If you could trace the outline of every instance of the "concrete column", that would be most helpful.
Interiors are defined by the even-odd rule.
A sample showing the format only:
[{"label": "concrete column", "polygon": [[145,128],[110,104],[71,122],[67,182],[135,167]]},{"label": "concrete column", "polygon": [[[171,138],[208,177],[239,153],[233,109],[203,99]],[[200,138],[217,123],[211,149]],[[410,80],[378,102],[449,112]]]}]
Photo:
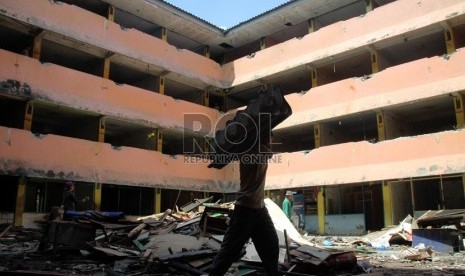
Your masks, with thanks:
[{"label": "concrete column", "polygon": [[101,116],[103,117],[100,117],[98,127],[98,142],[104,143],[105,137],[105,116]]},{"label": "concrete column", "polygon": [[26,181],[25,177],[20,177],[18,183],[17,193],[16,198],[16,204],[14,218],[14,226],[17,227],[23,226],[23,216],[25,204],[25,201]]},{"label": "concrete column", "polygon": [[314,125],[314,134],[315,148],[318,148],[322,146],[321,139],[321,133],[322,123],[318,123]]},{"label": "concrete column", "polygon": [[377,52],[373,51],[372,53],[371,51],[371,63],[372,73],[376,73],[379,72],[379,61],[378,63],[379,58],[379,54]]},{"label": "concrete column", "polygon": [[109,5],[108,9],[108,13],[107,18],[109,21],[114,22],[115,16],[116,11],[115,6],[111,5]]},{"label": "concrete column", "polygon": [[450,26],[446,25],[444,29],[444,34],[447,52],[447,54],[450,54],[456,51],[455,43],[455,38],[453,30]]},{"label": "concrete column", "polygon": [[103,65],[103,70],[102,77],[105,79],[109,79],[110,69],[111,62],[109,57],[105,57],[107,58],[104,58]]},{"label": "concrete column", "polygon": [[162,29],[161,27],[161,32],[160,37],[163,41],[167,42],[167,29],[163,27]]},{"label": "concrete column", "polygon": [[266,47],[266,39],[265,37],[261,37],[260,40],[260,50],[266,49],[267,45]]},{"label": "concrete column", "polygon": [[94,200],[93,198],[94,206],[94,210],[97,211],[101,211],[101,207],[102,189],[102,184],[100,183],[94,183]]},{"label": "concrete column", "polygon": [[155,188],[155,212],[153,213],[157,214],[161,213],[161,189],[159,188]]},{"label": "concrete column", "polygon": [[318,232],[321,236],[322,235],[325,233],[325,216],[326,212],[325,207],[325,202],[324,187],[322,186],[318,188],[317,209],[318,217]]},{"label": "concrete column", "polygon": [[208,58],[210,58],[211,53],[210,52],[210,47],[208,46],[204,46],[203,51],[203,55]]},{"label": "concrete column", "polygon": [[207,91],[203,91],[203,95],[202,95],[203,97],[202,102],[203,106],[209,107],[209,92]]},{"label": "concrete column", "polygon": [[318,85],[318,83],[317,76],[318,78],[317,71],[316,69],[312,69],[311,72],[311,87],[314,88],[312,87],[317,87]]},{"label": "concrete column", "polygon": [[417,210],[415,208],[415,197],[414,188],[413,179],[411,178],[410,177],[409,186],[410,184],[411,196],[412,209],[413,211]]},{"label": "concrete column", "polygon": [[314,19],[310,19],[306,22],[308,23],[308,33],[311,33],[315,32],[315,24]]},{"label": "concrete column", "polygon": [[384,220],[384,226],[386,227],[390,225],[393,225],[392,206],[392,198],[391,183],[390,183],[386,181],[382,181],[382,188],[383,200]]},{"label": "concrete column", "polygon": [[32,58],[39,60],[40,60],[41,54],[42,42],[44,33],[45,35],[45,30],[43,30],[38,33],[38,34],[34,36],[32,54]]},{"label": "concrete column", "polygon": [[161,153],[162,152],[163,140],[163,135],[160,129],[157,129],[156,133],[157,135],[157,139],[156,150]]},{"label": "concrete column", "polygon": [[[108,53],[108,55],[104,58],[103,65],[103,72],[102,74],[103,78],[108,79],[109,79],[110,69],[111,61],[110,63],[110,58],[112,55],[112,53]],[[116,10],[114,6],[113,5],[109,5],[108,10],[107,18],[109,22],[114,22],[115,14]]]},{"label": "concrete column", "polygon": [[32,101],[28,101],[26,104],[24,122],[23,129],[26,130],[30,131],[32,127],[32,123],[34,107],[34,103]]},{"label": "concrete column", "polygon": [[454,97],[454,107],[456,115],[456,127],[459,128],[464,128],[465,126],[465,110],[464,105],[465,101],[465,97],[463,94],[459,94],[459,95]]},{"label": "concrete column", "polygon": [[159,76],[157,79],[156,90],[158,93],[164,95],[165,93],[165,78],[163,76]]}]

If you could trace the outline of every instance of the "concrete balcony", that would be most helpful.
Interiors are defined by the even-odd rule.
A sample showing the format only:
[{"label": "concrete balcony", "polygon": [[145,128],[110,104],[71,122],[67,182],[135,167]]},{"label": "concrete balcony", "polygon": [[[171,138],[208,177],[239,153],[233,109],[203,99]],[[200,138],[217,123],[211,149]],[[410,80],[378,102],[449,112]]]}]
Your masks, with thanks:
[{"label": "concrete balcony", "polygon": [[281,154],[274,157],[274,162],[269,165],[266,189],[298,188],[311,186],[332,185],[417,177],[452,174],[465,172],[465,129],[391,140],[373,144],[364,141],[334,145],[313,150],[307,153],[301,152]]},{"label": "concrete balcony", "polygon": [[79,181],[175,189],[220,192],[232,192],[238,189],[237,173],[234,165],[221,170],[207,168],[208,163],[193,159],[186,159],[182,156],[171,156],[162,154],[158,152],[125,147],[115,148],[108,144],[89,141],[54,135],[35,135],[29,131],[0,127],[0,155],[0,159],[5,161],[0,164],[0,175],[20,175],[31,177],[54,179],[71,179]]}]

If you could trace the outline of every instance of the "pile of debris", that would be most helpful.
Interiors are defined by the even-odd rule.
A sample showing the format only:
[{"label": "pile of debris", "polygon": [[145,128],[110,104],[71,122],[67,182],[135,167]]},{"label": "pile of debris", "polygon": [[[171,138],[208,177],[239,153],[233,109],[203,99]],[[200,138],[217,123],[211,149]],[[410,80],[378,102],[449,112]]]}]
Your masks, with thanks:
[{"label": "pile of debris", "polygon": [[[234,207],[234,203],[206,203],[213,198],[206,198],[192,202],[174,211],[169,209],[162,213],[130,220],[115,214],[92,212],[73,216],[72,220],[57,220],[45,221],[41,241],[19,241],[16,234],[6,229],[0,248],[0,255],[5,256],[0,263],[0,273],[18,273],[37,274],[53,272],[53,274],[76,274],[96,275],[103,273],[123,274],[190,275],[198,275],[207,274],[221,245],[222,239],[227,227],[231,211]],[[316,246],[308,240],[301,236],[277,205],[267,198],[265,202],[272,218],[280,241],[280,270],[287,275],[326,275],[341,272],[357,273],[362,271],[357,265],[357,260],[353,251],[345,250],[326,249]],[[233,264],[232,269],[243,275],[259,275],[263,274],[262,265],[253,245],[250,241],[244,248],[242,257]]]},{"label": "pile of debris", "polygon": [[363,269],[366,273],[370,273],[382,271],[390,275],[409,275],[414,271],[424,274],[435,272],[442,272],[450,274],[465,275],[465,267],[464,256],[462,252],[465,248],[465,210],[461,209],[456,210],[418,211],[415,220],[410,214],[397,225],[378,231],[370,233],[364,236],[342,237],[333,236],[329,237],[320,236],[306,237],[311,241],[324,248],[332,248],[340,250],[353,250],[357,257],[358,266]]}]

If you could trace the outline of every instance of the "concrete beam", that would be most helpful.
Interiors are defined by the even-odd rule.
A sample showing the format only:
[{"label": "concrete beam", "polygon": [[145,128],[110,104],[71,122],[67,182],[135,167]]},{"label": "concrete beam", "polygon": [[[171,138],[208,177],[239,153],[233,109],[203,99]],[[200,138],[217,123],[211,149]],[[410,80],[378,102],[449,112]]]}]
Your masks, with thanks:
[{"label": "concrete beam", "polygon": [[312,186],[345,184],[380,180],[453,174],[465,172],[465,130],[457,130],[419,136],[395,139],[374,144],[365,141],[341,144],[315,149],[306,154],[302,152],[288,153],[274,156],[273,161],[269,166],[266,189],[297,188]]},{"label": "concrete beam", "polygon": [[72,5],[45,0],[30,1],[26,0],[6,0],[0,2],[0,13],[9,17],[58,34],[70,39],[75,40],[125,56],[129,67],[131,60],[142,62],[148,67],[159,67],[163,69],[183,76],[194,85],[201,89],[211,85],[217,87],[225,87],[228,83],[223,80],[221,65],[212,60],[187,50],[179,49],[162,40],[133,29],[124,29],[119,25],[105,18]]},{"label": "concrete beam", "polygon": [[0,92],[28,99],[34,99],[84,110],[148,125],[148,126],[159,127],[179,132],[186,131],[191,132],[195,130],[197,135],[208,135],[211,129],[203,128],[197,131],[194,125],[184,124],[184,113],[202,114],[202,118],[210,118],[212,125],[218,121],[221,115],[217,110],[188,102],[174,99],[168,96],[127,85],[118,85],[112,81],[63,67],[51,64],[42,64],[38,61],[29,57],[12,53],[0,49],[0,59],[2,63],[0,70],[0,83],[4,84],[10,80],[18,81],[19,85],[7,89],[8,85],[1,85]]},{"label": "concrete beam", "polygon": [[285,97],[293,109],[293,115],[277,126],[277,129],[289,127],[307,123],[316,122],[336,117],[359,113],[366,111],[380,109],[434,97],[465,90],[465,49],[460,49],[448,57],[437,57],[427,58],[392,67],[373,75],[369,78],[358,78],[348,79],[313,88],[307,94],[292,94]]},{"label": "concrete beam", "polygon": [[465,2],[461,0],[445,0],[439,2],[435,0],[414,1],[408,0],[399,0],[369,12],[362,17],[358,17],[336,23],[309,34],[300,39],[292,39],[275,46],[267,48],[256,53],[253,58],[244,57],[223,65],[225,78],[234,79],[231,86],[236,86],[281,72],[310,64],[316,65],[320,63],[329,62],[331,58],[337,58],[349,57],[366,51],[365,47],[372,45],[385,47],[390,44],[400,41],[416,30],[416,35],[431,32],[431,29],[441,29],[440,23],[465,14]]},{"label": "concrete beam", "polygon": [[38,136],[24,130],[0,127],[0,160],[4,160],[0,165],[0,175],[16,175],[52,179],[68,179],[96,183],[105,183],[163,188],[219,192],[234,192],[238,190],[238,170],[237,166],[231,165],[221,170],[207,168],[208,164],[195,159],[187,160],[182,156],[172,156],[164,155],[158,152],[125,147],[114,148],[109,144],[100,143],[54,135],[42,135]]}]

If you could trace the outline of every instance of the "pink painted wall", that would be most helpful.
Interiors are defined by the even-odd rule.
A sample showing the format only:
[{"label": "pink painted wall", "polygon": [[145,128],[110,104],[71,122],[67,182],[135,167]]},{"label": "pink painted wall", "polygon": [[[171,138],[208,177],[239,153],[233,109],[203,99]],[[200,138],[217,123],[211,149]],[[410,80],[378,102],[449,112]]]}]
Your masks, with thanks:
[{"label": "pink painted wall", "polygon": [[[461,0],[425,0],[421,1],[399,0],[374,10],[362,16],[335,23],[307,35],[300,39],[296,38],[257,52],[253,58],[244,57],[224,65],[224,74],[234,79],[231,86],[239,85],[287,70],[308,64],[320,62],[334,56],[349,52],[369,52],[368,46],[391,39],[401,40],[403,35],[413,30],[430,27],[453,17],[463,16],[465,12],[465,2]],[[437,24],[434,28],[440,28]]]},{"label": "pink painted wall", "polygon": [[322,185],[327,185],[373,181],[392,179],[461,173],[465,172],[465,129],[425,135],[395,139],[374,144],[365,141],[359,142],[339,144],[320,148],[311,151],[307,154],[300,152],[279,155],[281,159],[270,165],[267,178],[267,189],[280,189]]},{"label": "pink painted wall", "polygon": [[92,111],[99,114],[113,116],[119,118],[132,120],[181,132],[185,130],[192,131],[202,135],[213,134],[199,129],[193,129],[189,126],[185,128],[184,119],[184,113],[199,113],[211,120],[212,124],[218,121],[221,115],[217,110],[181,100],[175,100],[170,97],[128,85],[117,85],[113,81],[52,64],[42,64],[38,61],[29,57],[12,53],[0,49],[0,59],[2,63],[0,70],[0,81],[15,80],[29,85],[33,97],[49,102],[72,107],[78,109]]},{"label": "pink painted wall", "polygon": [[82,181],[156,187],[175,189],[182,189],[217,192],[222,191],[237,191],[237,167],[233,165],[221,170],[207,168],[208,162],[200,162],[186,161],[183,156],[174,156],[164,155],[158,152],[126,147],[114,149],[108,144],[53,135],[47,135],[38,137],[28,131],[23,130],[0,127],[0,160],[6,160],[0,164],[0,174],[26,175],[30,177],[43,177],[59,179],[69,179]]},{"label": "pink painted wall", "polygon": [[364,80],[360,78],[347,79],[313,88],[305,94],[293,94],[285,97],[293,109],[293,115],[277,127],[282,128],[305,123],[315,122],[335,117],[402,104],[457,92],[465,90],[465,49],[460,49],[447,58],[439,57],[425,58],[408,63],[392,67],[375,74],[371,78]]}]

